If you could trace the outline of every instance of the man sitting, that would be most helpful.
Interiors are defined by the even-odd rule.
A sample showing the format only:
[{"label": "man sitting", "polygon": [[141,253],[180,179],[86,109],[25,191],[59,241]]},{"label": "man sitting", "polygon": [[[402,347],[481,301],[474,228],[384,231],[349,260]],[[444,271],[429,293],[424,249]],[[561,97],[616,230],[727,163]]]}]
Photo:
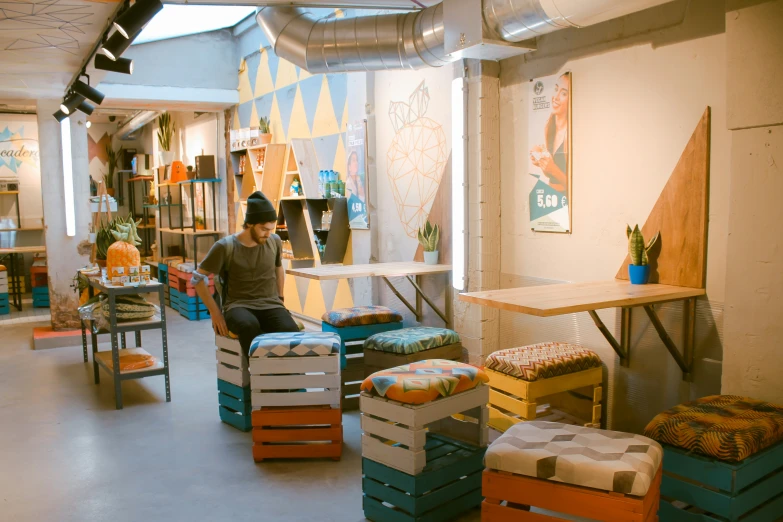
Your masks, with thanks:
[{"label": "man sitting", "polygon": [[[256,191],[248,197],[246,215],[242,231],[219,240],[212,247],[193,275],[193,281],[198,295],[208,307],[215,331],[222,336],[228,335],[229,330],[238,336],[243,351],[246,357],[253,338],[263,333],[286,332],[296,332],[299,328],[284,304],[284,270],[282,266],[282,240],[274,232],[277,220],[277,214],[273,205],[261,192]],[[220,274],[225,285],[222,311],[209,291],[207,281],[210,274]]]}]

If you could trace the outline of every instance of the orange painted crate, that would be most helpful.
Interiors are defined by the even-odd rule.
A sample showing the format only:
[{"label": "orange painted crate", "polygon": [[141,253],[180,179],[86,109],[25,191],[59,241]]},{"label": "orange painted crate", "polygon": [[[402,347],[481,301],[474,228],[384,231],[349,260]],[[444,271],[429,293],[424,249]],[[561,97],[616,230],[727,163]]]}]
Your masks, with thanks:
[{"label": "orange painted crate", "polygon": [[[169,273],[168,285],[181,293],[187,293],[188,297],[193,297],[197,296],[194,285],[190,281],[193,276],[189,273],[182,272],[174,270],[177,273]],[[209,286],[210,293],[214,293],[214,280],[213,276],[209,276]]]},{"label": "orange painted crate", "polygon": [[267,407],[253,411],[251,416],[253,447],[253,458],[257,463],[266,459],[291,458],[330,458],[340,460],[342,452],[343,433],[342,428],[342,412],[340,408],[304,406],[300,407]]},{"label": "orange painted crate", "polygon": [[530,506],[607,522],[654,522],[658,520],[657,514],[660,501],[661,466],[645,497],[639,497],[610,492],[487,469],[483,472],[482,493],[485,498],[482,504],[481,522],[547,522],[562,521],[563,519],[529,511]]},{"label": "orange painted crate", "polygon": [[30,271],[31,287],[41,287],[48,286],[48,267],[42,266],[31,266]]}]

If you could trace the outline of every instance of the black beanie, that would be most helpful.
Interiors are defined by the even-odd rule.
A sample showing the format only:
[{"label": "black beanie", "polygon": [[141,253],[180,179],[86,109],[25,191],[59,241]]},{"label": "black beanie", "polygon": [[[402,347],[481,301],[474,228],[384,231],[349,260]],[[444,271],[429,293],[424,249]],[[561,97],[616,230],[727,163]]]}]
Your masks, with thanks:
[{"label": "black beanie", "polygon": [[245,223],[253,225],[263,223],[276,222],[278,218],[275,208],[269,199],[260,191],[256,191],[249,196],[247,200],[247,205],[245,219]]}]

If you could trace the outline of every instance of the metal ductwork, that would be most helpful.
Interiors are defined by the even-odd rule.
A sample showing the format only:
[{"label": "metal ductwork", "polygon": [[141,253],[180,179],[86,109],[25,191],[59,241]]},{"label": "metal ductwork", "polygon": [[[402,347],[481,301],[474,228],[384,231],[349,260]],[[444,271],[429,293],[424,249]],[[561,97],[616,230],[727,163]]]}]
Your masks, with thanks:
[{"label": "metal ductwork", "polygon": [[446,0],[438,4],[416,12],[348,18],[325,17],[318,19],[304,9],[288,7],[261,7],[255,17],[277,55],[312,73],[328,73],[393,69],[411,69],[442,66],[462,58],[497,60],[535,50],[533,40],[537,37],[563,28],[588,26],[671,1],[667,0]]},{"label": "metal ductwork", "polygon": [[138,130],[151,121],[153,121],[161,113],[154,111],[139,111],[128,120],[120,125],[116,133],[120,140],[134,139],[133,134]]}]

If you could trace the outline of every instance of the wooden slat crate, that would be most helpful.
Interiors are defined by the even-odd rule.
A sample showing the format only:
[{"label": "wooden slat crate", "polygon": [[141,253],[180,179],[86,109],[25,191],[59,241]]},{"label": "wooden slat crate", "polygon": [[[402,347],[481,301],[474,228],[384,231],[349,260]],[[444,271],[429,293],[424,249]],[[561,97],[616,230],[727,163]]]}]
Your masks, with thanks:
[{"label": "wooden slat crate", "polygon": [[252,412],[253,459],[257,462],[267,459],[290,458],[330,458],[337,460],[341,459],[343,434],[342,429],[342,414],[340,409],[326,406],[295,406],[293,407],[263,407]]},{"label": "wooden slat crate", "polygon": [[249,387],[250,383],[250,377],[247,358],[243,354],[239,340],[216,335],[215,339],[217,364],[217,373],[218,379],[225,381],[241,388]]},{"label": "wooden slat crate", "polygon": [[251,418],[250,416],[252,409],[250,401],[250,391],[249,387],[240,387],[218,378],[217,383],[218,392],[219,412],[221,420],[225,423],[245,432],[250,431],[251,427]]},{"label": "wooden slat crate", "polygon": [[347,362],[346,358],[347,354],[346,347],[346,343],[359,341],[363,341],[375,334],[390,331],[399,330],[403,328],[402,322],[394,322],[378,324],[340,327],[334,326],[326,322],[322,322],[322,331],[335,333],[339,335],[341,340],[341,368],[346,369]]},{"label": "wooden slat crate", "polygon": [[253,408],[258,409],[266,407],[313,406],[327,405],[339,409],[340,403],[340,377],[339,354],[335,353],[329,355],[302,357],[251,357],[249,366],[251,387],[252,392],[251,397]]}]

